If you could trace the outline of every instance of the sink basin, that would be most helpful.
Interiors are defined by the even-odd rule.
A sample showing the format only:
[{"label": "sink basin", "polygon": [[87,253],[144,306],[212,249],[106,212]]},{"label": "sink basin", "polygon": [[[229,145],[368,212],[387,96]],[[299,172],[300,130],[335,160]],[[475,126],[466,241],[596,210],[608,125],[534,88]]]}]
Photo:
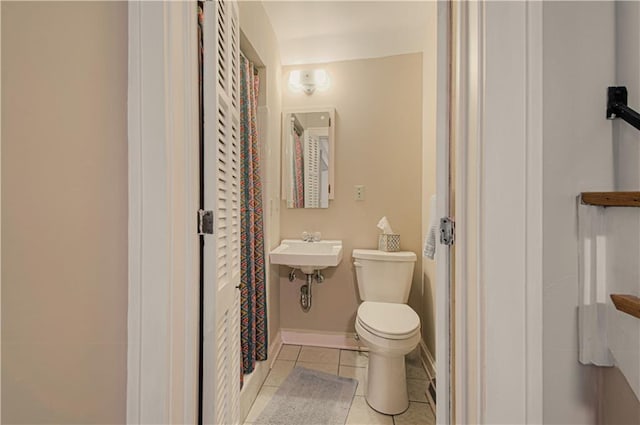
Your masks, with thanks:
[{"label": "sink basin", "polygon": [[285,265],[294,268],[300,269],[303,273],[310,274],[317,270],[337,266],[342,260],[343,249],[341,240],[326,240],[314,242],[307,242],[300,240],[290,240],[284,239],[280,245],[270,252],[270,262],[273,264]]}]

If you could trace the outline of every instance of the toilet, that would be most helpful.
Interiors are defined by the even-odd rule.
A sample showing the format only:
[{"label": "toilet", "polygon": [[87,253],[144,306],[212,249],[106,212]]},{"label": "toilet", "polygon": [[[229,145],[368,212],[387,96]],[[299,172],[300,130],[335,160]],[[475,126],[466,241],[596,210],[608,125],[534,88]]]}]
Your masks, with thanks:
[{"label": "toilet", "polygon": [[416,256],[414,252],[388,252],[364,249],[353,249],[353,257],[359,294],[363,302],[358,308],[355,327],[360,340],[369,348],[368,381],[366,391],[366,399],[369,405],[377,411],[389,415],[400,414],[409,407],[405,368],[405,355],[413,351],[420,341],[420,319],[414,310],[406,304],[408,300]]}]

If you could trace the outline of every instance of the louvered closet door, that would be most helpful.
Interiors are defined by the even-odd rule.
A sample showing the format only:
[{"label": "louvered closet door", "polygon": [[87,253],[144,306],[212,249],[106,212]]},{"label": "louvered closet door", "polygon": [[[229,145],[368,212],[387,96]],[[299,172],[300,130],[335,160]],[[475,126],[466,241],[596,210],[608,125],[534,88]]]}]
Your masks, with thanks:
[{"label": "louvered closet door", "polygon": [[204,175],[205,209],[214,211],[214,235],[205,235],[204,258],[204,294],[203,390],[203,423],[208,424],[238,424],[240,419],[239,397],[240,391],[240,292],[237,288],[240,283],[240,166],[239,75],[239,26],[237,3],[228,1],[207,1],[204,6]]},{"label": "louvered closet door", "polygon": [[304,165],[305,179],[304,185],[305,195],[305,208],[316,208],[320,207],[320,156],[319,141],[317,136],[308,131],[305,131]]}]

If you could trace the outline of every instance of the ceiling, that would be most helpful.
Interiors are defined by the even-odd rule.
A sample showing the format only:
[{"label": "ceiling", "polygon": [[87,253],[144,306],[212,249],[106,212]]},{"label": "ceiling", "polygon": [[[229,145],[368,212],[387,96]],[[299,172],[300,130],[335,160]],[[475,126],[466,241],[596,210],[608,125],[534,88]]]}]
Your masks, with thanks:
[{"label": "ceiling", "polygon": [[331,62],[335,61],[381,57],[409,53],[421,52],[425,36],[425,24],[427,20],[427,3],[422,1],[308,1],[263,1],[264,6],[278,40],[283,65]]}]

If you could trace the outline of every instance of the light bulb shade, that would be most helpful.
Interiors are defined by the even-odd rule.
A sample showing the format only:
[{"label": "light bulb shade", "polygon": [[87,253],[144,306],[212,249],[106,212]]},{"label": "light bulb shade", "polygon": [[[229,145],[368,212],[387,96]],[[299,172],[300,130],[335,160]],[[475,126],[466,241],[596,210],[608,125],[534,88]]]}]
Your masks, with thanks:
[{"label": "light bulb shade", "polygon": [[289,77],[288,83],[289,87],[292,91],[302,91],[303,89],[301,79],[301,71],[299,70],[294,70],[290,72]]},{"label": "light bulb shade", "polygon": [[314,79],[315,85],[317,90],[323,91],[328,89],[330,84],[329,77],[328,73],[323,69],[318,69],[313,71],[314,75]]},{"label": "light bulb shade", "polygon": [[329,77],[326,71],[322,69],[316,70],[294,70],[290,72],[288,82],[289,88],[293,91],[299,92],[302,91],[309,95],[313,93],[316,89],[321,90],[326,90],[329,86]]}]

